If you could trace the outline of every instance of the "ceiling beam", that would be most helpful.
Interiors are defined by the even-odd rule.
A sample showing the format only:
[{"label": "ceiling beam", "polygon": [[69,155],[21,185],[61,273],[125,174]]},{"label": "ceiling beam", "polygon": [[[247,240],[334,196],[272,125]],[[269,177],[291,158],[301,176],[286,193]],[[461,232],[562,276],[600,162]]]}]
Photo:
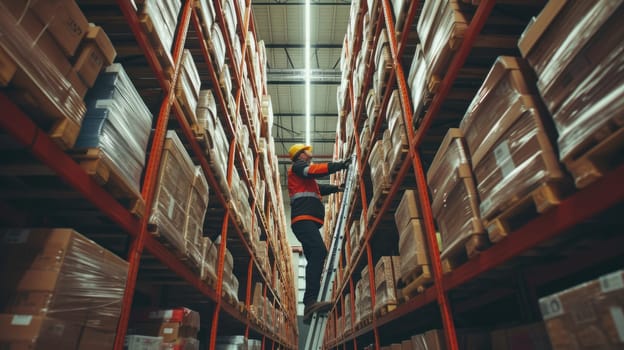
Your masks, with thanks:
[{"label": "ceiling beam", "polygon": [[[300,43],[302,44],[280,43],[265,43],[265,49],[304,49],[306,44]],[[313,49],[342,49],[342,43],[338,44],[326,43],[320,44],[312,44],[309,46]]]},{"label": "ceiling beam", "polygon": [[[296,85],[305,83],[305,69],[267,69],[267,84],[281,84]],[[341,70],[330,69],[311,69],[311,84],[318,85],[337,85],[341,84],[342,74]]]}]

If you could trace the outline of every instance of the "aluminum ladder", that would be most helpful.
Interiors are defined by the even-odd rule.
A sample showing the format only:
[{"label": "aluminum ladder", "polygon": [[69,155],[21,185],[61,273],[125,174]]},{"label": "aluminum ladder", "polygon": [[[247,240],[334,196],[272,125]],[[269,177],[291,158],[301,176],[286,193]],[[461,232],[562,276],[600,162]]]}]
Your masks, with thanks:
[{"label": "aluminum ladder", "polygon": [[[335,277],[344,241],[347,217],[354,198],[353,194],[358,172],[356,159],[353,155],[348,172],[347,170],[345,189],[337,221],[335,227],[331,245],[329,250],[321,280],[321,287],[317,298],[317,302],[326,301],[331,301],[331,287]],[[305,343],[305,350],[317,350],[321,349],[328,319],[327,313],[322,314],[314,313],[312,317]]]}]

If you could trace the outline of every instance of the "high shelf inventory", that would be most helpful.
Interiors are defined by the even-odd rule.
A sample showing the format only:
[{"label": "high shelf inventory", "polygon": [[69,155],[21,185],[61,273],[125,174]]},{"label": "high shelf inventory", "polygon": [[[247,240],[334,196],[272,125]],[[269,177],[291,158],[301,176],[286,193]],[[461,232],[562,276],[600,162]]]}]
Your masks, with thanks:
[{"label": "high shelf inventory", "polygon": [[[613,26],[622,9],[621,2],[527,1],[461,0],[423,1],[353,0],[341,63],[343,78],[338,91],[339,122],[334,156],[340,159],[356,153],[361,176],[347,225],[345,247],[334,288],[334,306],[329,315],[325,345],[328,349],[400,348],[423,340],[436,349],[489,348],[496,337],[505,340],[506,329],[526,325],[523,335],[537,334],[548,341],[541,318],[553,317],[546,306],[539,308],[537,300],[601,276],[618,279],[622,266],[623,246],[621,216],[624,196],[621,131],[621,75],[615,73],[620,52],[622,31]],[[566,113],[581,115],[580,120],[600,120],[601,132],[586,123],[572,130]],[[326,236],[332,229],[340,201],[329,199]],[[570,33],[575,33],[563,45],[557,43]],[[500,179],[513,178],[521,180],[505,183]],[[588,111],[594,102],[599,112]],[[586,119],[598,113],[602,119]],[[580,129],[581,135],[569,136]]]},{"label": "high shelf inventory", "polygon": [[[105,331],[87,321],[82,338],[74,340],[80,348],[99,345],[88,343],[86,329],[96,328],[103,340],[114,342],[114,349],[124,349],[124,340],[153,341],[125,335],[154,332],[169,342],[167,325],[178,322],[180,335],[197,337],[203,348],[213,349],[219,344],[246,344],[249,348],[296,349],[297,339],[296,299],[276,155],[273,144],[271,101],[266,89],[266,61],[263,43],[256,40],[250,1],[118,1],[64,0],[28,3],[2,0],[3,32],[18,33],[11,39],[4,35],[0,52],[3,90],[0,94],[2,139],[0,219],[4,240],[0,247],[9,249],[17,232],[28,234],[27,228],[71,228],[66,237],[86,237],[98,251],[112,251],[127,271],[116,298],[117,316]],[[78,38],[66,35],[60,46],[53,36],[62,24]],[[110,55],[77,56],[95,47]],[[59,63],[47,56],[60,48]],[[110,151],[120,145],[136,153]],[[22,49],[18,36],[31,45]],[[108,94],[106,102],[94,94]],[[116,57],[113,66],[104,60]],[[53,317],[44,310],[38,316]],[[83,68],[92,63],[98,70]]]}]

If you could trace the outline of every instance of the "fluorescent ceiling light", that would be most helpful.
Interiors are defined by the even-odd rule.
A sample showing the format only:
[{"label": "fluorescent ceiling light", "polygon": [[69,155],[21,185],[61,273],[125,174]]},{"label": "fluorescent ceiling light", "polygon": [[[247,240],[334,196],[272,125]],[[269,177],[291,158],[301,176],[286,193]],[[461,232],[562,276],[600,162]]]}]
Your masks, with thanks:
[{"label": "fluorescent ceiling light", "polygon": [[305,36],[305,49],[304,53],[305,57],[305,128],[305,143],[310,146],[311,142],[311,132],[310,128],[311,124],[311,83],[310,85],[311,77],[311,56],[310,42],[311,32],[311,25],[310,21],[311,11],[310,0],[305,0],[304,28]]}]

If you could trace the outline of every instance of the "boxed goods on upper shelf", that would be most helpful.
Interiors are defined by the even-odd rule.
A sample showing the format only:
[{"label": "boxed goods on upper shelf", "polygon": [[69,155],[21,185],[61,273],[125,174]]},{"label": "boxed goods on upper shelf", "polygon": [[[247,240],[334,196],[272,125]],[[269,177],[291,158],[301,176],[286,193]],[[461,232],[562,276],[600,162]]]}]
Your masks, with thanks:
[{"label": "boxed goods on upper shelf", "polygon": [[469,257],[479,252],[488,242],[481,220],[478,195],[464,139],[459,129],[451,128],[447,133],[427,173],[427,180],[431,193],[431,206],[433,214],[440,232],[442,245],[441,252],[441,258],[454,257],[465,249]]},{"label": "boxed goods on upper shelf", "polygon": [[144,166],[147,146],[151,132],[152,116],[121,64],[116,63],[106,68],[86,97],[87,111],[74,147],[77,150],[88,150],[97,147],[101,152],[100,157],[112,172],[120,173],[121,178],[134,193],[140,194],[139,186]]},{"label": "boxed goods on upper shelf", "polygon": [[383,314],[392,311],[398,303],[397,284],[399,280],[400,258],[399,256],[384,256],[380,258],[375,267],[375,285],[376,295],[374,311]]},{"label": "boxed goods on upper shelf", "polygon": [[176,97],[183,109],[190,126],[197,124],[196,110],[198,106],[198,102],[201,83],[200,77],[192,55],[189,49],[184,49],[181,60],[180,71],[176,86]]},{"label": "boxed goods on upper shelf", "polygon": [[521,52],[537,74],[537,86],[546,105],[553,116],[558,133],[559,157],[574,177],[577,187],[584,187],[616,165],[622,163],[622,132],[624,104],[624,75],[621,68],[624,63],[624,47],[620,44],[624,33],[620,20],[624,14],[624,5],[618,1],[577,2],[560,0],[549,2],[537,18],[527,27],[518,44]]},{"label": "boxed goods on upper shelf", "polygon": [[186,207],[186,221],[184,230],[185,252],[190,261],[201,270],[203,257],[202,250],[204,242],[202,241],[203,235],[203,228],[205,216],[208,204],[209,194],[209,188],[205,177],[201,167],[195,167],[195,172],[191,186],[191,192]]},{"label": "boxed goods on upper shelf", "polygon": [[[171,309],[141,310],[133,311],[131,324],[128,333],[130,338],[133,335],[141,335],[151,337],[158,337],[162,339],[162,347],[159,349],[199,349],[199,342],[197,338],[200,326],[200,313],[183,307]],[[130,339],[128,340],[138,341],[137,339]]]},{"label": "boxed goods on upper shelf", "polygon": [[182,5],[180,0],[144,0],[139,11],[139,18],[145,29],[156,51],[161,58],[165,69],[173,67],[173,60],[171,52],[175,36],[175,32],[178,22],[178,18]]},{"label": "boxed goods on upper shelf", "polygon": [[527,94],[530,90],[530,78],[521,59],[510,57],[500,57],[495,63],[460,124],[469,151],[480,199],[480,211],[491,241],[495,242],[503,238],[506,233],[495,220],[498,215],[520,202],[535,191],[545,191],[544,200],[536,203],[538,213],[559,202],[558,188],[566,182],[552,145],[553,131],[541,102],[536,96]]},{"label": "boxed goods on upper shelf", "polygon": [[3,278],[1,311],[7,314],[0,315],[0,342],[10,347],[28,346],[34,349],[45,349],[52,345],[57,345],[62,348],[74,348],[87,349],[82,345],[89,342],[89,334],[98,337],[104,346],[112,347],[121,310],[127,275],[128,263],[72,229],[51,229],[32,229],[4,230],[0,232],[0,268]]}]

